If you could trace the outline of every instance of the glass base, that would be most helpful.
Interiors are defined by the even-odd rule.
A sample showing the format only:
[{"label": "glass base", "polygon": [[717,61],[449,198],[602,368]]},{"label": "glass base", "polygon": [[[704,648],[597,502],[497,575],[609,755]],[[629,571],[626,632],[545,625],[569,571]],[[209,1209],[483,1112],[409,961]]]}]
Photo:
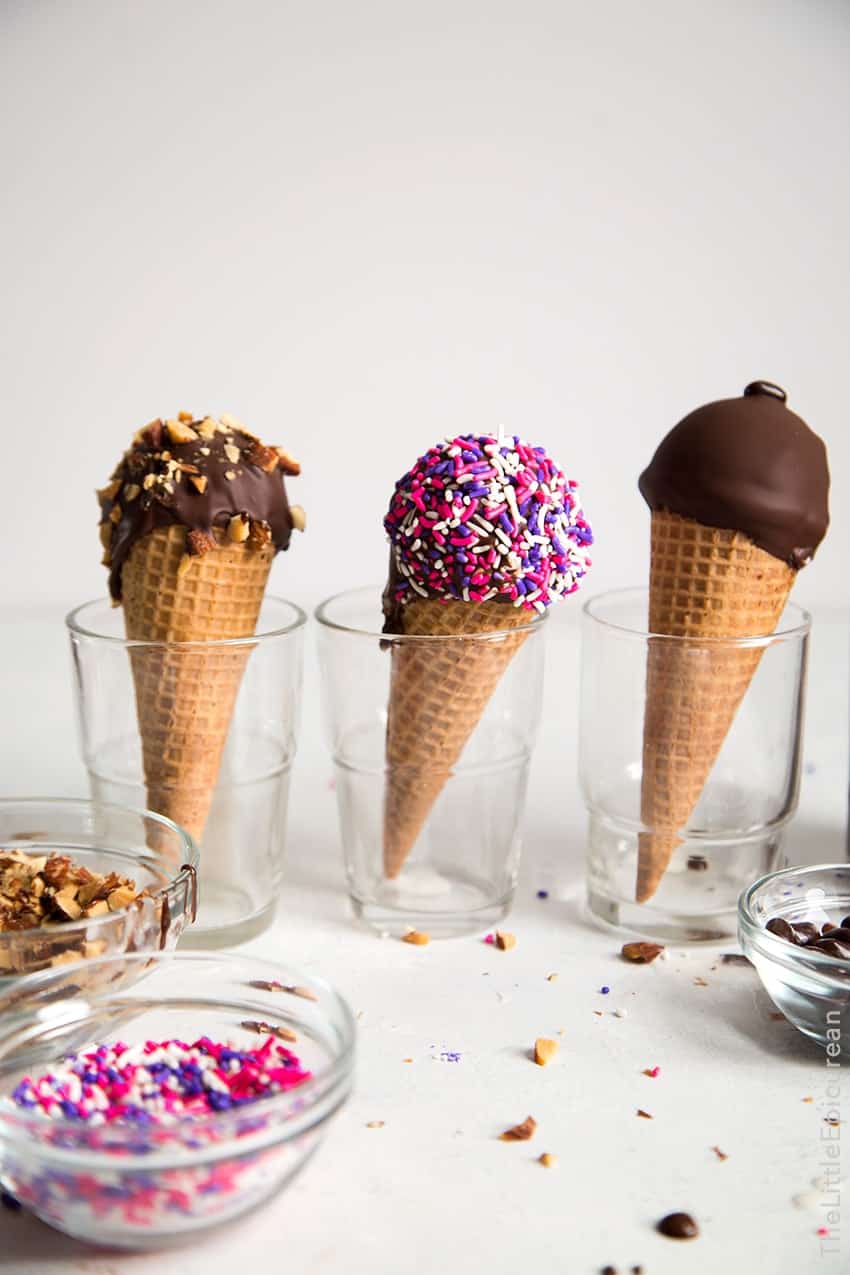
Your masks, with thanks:
[{"label": "glass base", "polygon": [[427,933],[431,939],[457,938],[487,931],[501,923],[509,913],[513,895],[495,903],[465,911],[439,911],[410,908],[399,909],[373,900],[367,901],[351,897],[351,906],[356,919],[366,924],[383,936],[401,938],[411,930]]},{"label": "glass base", "polygon": [[249,941],[266,931],[273,922],[276,910],[276,899],[259,911],[251,912],[252,903],[248,894],[237,887],[214,881],[203,880],[197,922],[184,931],[179,944],[182,949],[214,949],[227,948]]},{"label": "glass base", "polygon": [[713,943],[737,938],[737,916],[735,908],[697,914],[679,914],[649,907],[645,904],[614,899],[589,889],[587,896],[588,908],[595,918],[608,926],[622,930],[639,937],[671,942],[688,943]]}]

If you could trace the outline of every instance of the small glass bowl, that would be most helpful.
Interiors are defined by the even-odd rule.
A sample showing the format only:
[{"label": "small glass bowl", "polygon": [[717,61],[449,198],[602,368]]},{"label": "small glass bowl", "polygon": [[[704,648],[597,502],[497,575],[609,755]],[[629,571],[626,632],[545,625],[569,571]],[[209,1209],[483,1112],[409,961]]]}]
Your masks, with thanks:
[{"label": "small glass bowl", "polygon": [[[262,1204],[292,1180],[321,1142],[328,1120],[345,1102],[351,1088],[355,1026],[348,1004],[325,982],[280,964],[222,953],[167,953],[102,958],[85,968],[101,969],[108,989],[88,998],[78,993],[72,969],[47,971],[27,977],[27,1023],[0,1031],[0,1185],[44,1221],[70,1236],[111,1248],[148,1250],[185,1242]],[[250,1104],[166,1125],[86,1124],[72,1120],[50,1120],[14,1105],[9,1096],[23,1077],[42,1073],[66,1055],[98,1043],[176,1039],[192,1041],[204,1036],[244,1048],[257,1046],[261,1038],[248,1024],[288,1028],[297,1038],[289,1047],[312,1076],[292,1090]]]},{"label": "small glass bowl", "polygon": [[40,799],[0,799],[0,852],[13,849],[36,855],[57,854],[102,875],[114,872],[134,880],[138,888],[150,891],[150,896],[101,917],[71,921],[44,928],[0,931],[0,987],[29,973],[90,958],[126,952],[156,951],[173,947],[196,913],[198,850],[191,837],[169,819],[153,813],[84,800]]},{"label": "small glass bowl", "polygon": [[743,952],[752,961],[772,1001],[799,1030],[815,1040],[832,1055],[850,1049],[850,960],[840,959],[814,949],[796,945],[764,928],[769,920],[778,916],[790,923],[813,922],[820,928],[827,921],[837,925],[850,913],[850,863],[785,869],[762,877],[740,895],[738,907],[738,935]]}]

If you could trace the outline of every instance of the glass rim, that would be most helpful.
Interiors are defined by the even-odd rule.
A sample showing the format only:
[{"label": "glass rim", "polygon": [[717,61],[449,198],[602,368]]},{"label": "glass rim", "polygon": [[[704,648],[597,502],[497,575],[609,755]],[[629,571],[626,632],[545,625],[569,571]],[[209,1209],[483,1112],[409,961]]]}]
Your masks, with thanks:
[{"label": "glass rim", "polygon": [[651,639],[673,644],[686,643],[693,645],[720,646],[748,648],[755,646],[763,646],[806,636],[810,632],[812,619],[810,612],[796,602],[787,602],[786,607],[798,617],[786,626],[775,629],[772,633],[756,634],[745,637],[678,635],[656,632],[647,628],[641,629],[600,616],[594,608],[601,604],[618,598],[624,600],[628,595],[649,597],[649,586],[630,586],[605,591],[588,598],[582,607],[582,615],[602,628],[639,641]]},{"label": "glass rim", "polygon": [[371,591],[368,585],[333,594],[318,604],[313,613],[317,623],[325,629],[354,636],[377,639],[388,644],[398,644],[438,642],[453,640],[468,642],[487,642],[518,634],[527,634],[541,627],[549,617],[549,607],[543,612],[534,612],[525,623],[508,628],[490,630],[485,632],[449,634],[398,634],[377,629],[345,624],[328,616],[328,609],[335,603],[357,595],[370,593],[377,598],[381,597],[384,588],[375,586]]},{"label": "glass rim", "polygon": [[304,627],[308,619],[308,613],[291,600],[274,595],[266,595],[264,601],[286,606],[294,612],[294,618],[289,624],[252,635],[238,638],[180,641],[134,639],[108,634],[86,626],[82,623],[83,613],[93,608],[107,604],[108,599],[92,599],[79,605],[66,614],[64,622],[68,631],[76,636],[127,648],[157,649],[162,648],[188,650],[214,649],[247,646],[253,647],[275,639],[288,636]]},{"label": "glass rim", "polygon": [[[143,808],[83,798],[24,797],[20,798],[0,798],[0,815],[14,807],[29,808],[53,806],[65,811],[72,808],[89,811],[102,811],[134,816],[157,823],[177,835],[181,849],[179,870],[151,896],[155,901],[187,882],[193,891],[197,888],[196,879],[200,864],[200,849],[191,834],[165,815]],[[102,928],[124,914],[132,904],[101,917],[81,918],[76,921],[63,922],[57,933],[63,936],[86,932],[93,928]],[[42,926],[4,932],[4,939],[16,944],[20,941],[32,942],[34,936],[44,933]],[[16,977],[16,984],[30,975],[22,974]],[[102,850],[108,854],[111,848],[103,845]],[[62,837],[49,839],[61,841]]]},{"label": "glass rim", "polygon": [[[817,864],[785,868],[762,876],[740,893],[737,906],[739,926],[750,939],[758,945],[763,945],[768,955],[775,954],[779,958],[794,960],[796,950],[792,944],[759,924],[752,911],[752,902],[756,894],[765,887],[793,876],[804,876],[837,868],[846,869],[850,875],[850,863],[821,863]],[[850,969],[850,958],[838,958],[811,948],[804,948],[799,951],[805,954],[806,961],[814,960],[816,968],[820,968],[827,974],[830,968]]]},{"label": "glass rim", "polygon": [[[340,1047],[323,1067],[294,1089],[267,1096],[251,1106],[271,1114],[286,1106],[296,1092],[317,1103],[344,1080],[353,1066],[357,1032],[353,1010],[337,988],[320,976],[286,965],[287,975],[293,975],[301,986],[314,986],[329,995],[341,1018]],[[180,951],[174,949],[158,952],[116,953],[79,962],[87,971],[124,962],[141,965],[143,970],[154,963],[160,970],[172,962],[210,964],[229,958],[234,963],[245,962],[259,973],[276,969],[280,963],[274,960],[224,951]],[[49,1028],[49,1023],[31,1017],[25,1024],[18,1019],[5,1032],[0,1024],[0,1068],[14,1064],[14,1054],[9,1055],[6,1047],[31,1043],[32,1033],[40,1027]],[[189,1128],[227,1127],[235,1119],[244,1119],[246,1107],[186,1116],[164,1128],[177,1132]],[[70,965],[38,971],[19,979],[14,990],[22,1002],[18,1009],[26,1010],[26,999],[19,995],[26,990],[36,994],[52,981],[65,977],[77,967]],[[6,1125],[19,1129],[46,1130],[47,1121],[24,1110],[4,1108],[0,1103],[0,1127]],[[49,1003],[57,1006],[65,1004],[83,1007],[82,1020],[103,1003],[104,995],[96,990],[89,997],[82,993]],[[65,1118],[50,1120],[50,1128],[77,1132],[86,1127],[78,1120]],[[130,1125],[110,1128],[121,1139],[125,1133],[128,1139],[138,1138],[139,1127]],[[145,985],[141,980],[122,990],[125,994]],[[168,997],[160,1004],[168,1005]],[[63,1024],[71,1021],[63,1016]]]}]

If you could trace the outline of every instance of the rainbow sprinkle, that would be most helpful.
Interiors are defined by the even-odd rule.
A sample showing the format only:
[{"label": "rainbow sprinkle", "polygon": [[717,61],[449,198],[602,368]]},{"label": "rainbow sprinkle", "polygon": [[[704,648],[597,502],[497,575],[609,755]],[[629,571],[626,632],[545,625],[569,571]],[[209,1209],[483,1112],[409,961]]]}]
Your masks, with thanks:
[{"label": "rainbow sprinkle", "polygon": [[578,501],[578,483],[568,480],[542,447],[531,446],[518,437],[465,434],[435,445],[398,481],[384,525],[394,550],[399,577],[395,600],[404,603],[414,595],[479,603],[497,599],[541,613],[556,599],[575,591],[592,563],[587,551],[594,538]]},{"label": "rainbow sprinkle", "polygon": [[202,1116],[250,1104],[262,1098],[294,1088],[311,1077],[295,1056],[270,1035],[257,1048],[243,1049],[203,1037],[191,1044],[177,1040],[147,1041],[142,1045],[102,1044],[65,1058],[62,1065],[34,1080],[26,1076],[10,1095],[16,1105],[53,1120],[79,1121],[94,1126],[118,1122],[140,1126],[170,1124],[187,1117]]}]

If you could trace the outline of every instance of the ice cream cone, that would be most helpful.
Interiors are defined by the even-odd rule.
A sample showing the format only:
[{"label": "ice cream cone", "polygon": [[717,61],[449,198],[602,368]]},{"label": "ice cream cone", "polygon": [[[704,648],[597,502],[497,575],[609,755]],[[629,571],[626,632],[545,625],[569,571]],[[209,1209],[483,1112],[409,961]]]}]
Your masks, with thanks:
[{"label": "ice cream cone", "polygon": [[[421,598],[407,603],[403,613],[404,635],[427,639],[393,645],[386,753],[387,770],[384,817],[384,872],[389,879],[399,874],[431,810],[482,715],[506,667],[524,641],[531,618],[526,610],[495,602],[472,603]],[[494,634],[485,642],[479,635]]]},{"label": "ice cream cone", "polygon": [[187,557],[185,528],[174,524],[153,530],[135,542],[122,569],[126,638],[169,645],[130,647],[149,808],[174,820],[201,841],[235,702],[251,646],[215,647],[206,645],[180,647],[180,643],[210,643],[253,635],[276,547],[270,543],[254,549],[247,542],[235,543],[219,530],[213,534],[218,546],[199,556]]},{"label": "ice cream cone", "polygon": [[648,830],[639,836],[636,900],[644,903],[653,896],[691,816],[758,665],[764,647],[727,646],[713,639],[744,639],[774,632],[797,574],[793,566],[761,548],[741,532],[710,527],[677,514],[657,510],[652,512],[649,633],[689,639],[686,643],[649,638],[643,749],[641,821]]}]

